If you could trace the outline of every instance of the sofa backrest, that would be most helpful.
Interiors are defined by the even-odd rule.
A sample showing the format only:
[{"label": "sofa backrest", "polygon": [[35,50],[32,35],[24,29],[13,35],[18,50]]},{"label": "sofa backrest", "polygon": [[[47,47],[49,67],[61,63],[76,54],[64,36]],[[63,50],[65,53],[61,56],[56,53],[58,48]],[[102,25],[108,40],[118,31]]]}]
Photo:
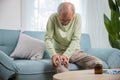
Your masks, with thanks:
[{"label": "sofa backrest", "polygon": [[86,51],[91,48],[90,36],[86,33],[82,33],[81,35],[80,42],[80,46],[81,50]]},{"label": "sofa backrest", "polygon": [[[12,52],[15,48],[17,44],[19,38],[20,30],[8,30],[0,29],[0,50],[1,50],[7,54],[7,55],[11,55],[9,54],[12,53]],[[80,44],[81,50],[86,51],[90,48],[91,48],[90,39],[89,35],[84,33],[82,33],[80,40]],[[22,32],[24,33],[38,39],[44,40],[45,32],[39,31],[26,31]],[[48,54],[47,49],[44,54],[44,58],[49,58],[49,54],[48,56],[47,52]]]},{"label": "sofa backrest", "polygon": [[0,50],[2,50],[4,52],[8,55],[11,55],[9,54],[13,51],[17,44],[19,36],[20,30],[12,30],[0,29]]}]

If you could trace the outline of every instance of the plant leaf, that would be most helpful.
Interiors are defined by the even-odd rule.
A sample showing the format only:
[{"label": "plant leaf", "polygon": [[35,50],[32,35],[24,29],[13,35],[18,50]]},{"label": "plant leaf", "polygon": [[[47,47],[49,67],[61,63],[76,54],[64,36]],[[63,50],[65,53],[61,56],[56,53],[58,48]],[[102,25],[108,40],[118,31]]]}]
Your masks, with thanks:
[{"label": "plant leaf", "polygon": [[110,9],[115,11],[116,9],[115,4],[112,0],[108,0],[109,4],[109,7]]},{"label": "plant leaf", "polygon": [[[120,10],[119,10],[118,1],[117,0],[115,0],[116,5],[115,5],[116,9],[115,11],[120,18]],[[120,0],[119,1],[120,1]]]},{"label": "plant leaf", "polygon": [[116,0],[116,1],[118,5],[119,7],[120,5],[120,0]]},{"label": "plant leaf", "polygon": [[114,33],[118,33],[119,31],[120,24],[119,21],[119,17],[115,11],[111,10],[111,22],[112,28]]},{"label": "plant leaf", "polygon": [[114,48],[120,49],[120,39],[115,39],[109,35],[109,39],[110,45]]},{"label": "plant leaf", "polygon": [[110,35],[114,38],[116,39],[117,38],[116,33],[114,30],[114,28],[111,24],[111,22],[108,17],[104,14],[104,23],[107,31],[109,35]]},{"label": "plant leaf", "polygon": [[112,29],[111,22],[108,17],[104,14],[104,23],[107,30],[109,34],[114,34],[113,29],[112,31],[111,27]]}]

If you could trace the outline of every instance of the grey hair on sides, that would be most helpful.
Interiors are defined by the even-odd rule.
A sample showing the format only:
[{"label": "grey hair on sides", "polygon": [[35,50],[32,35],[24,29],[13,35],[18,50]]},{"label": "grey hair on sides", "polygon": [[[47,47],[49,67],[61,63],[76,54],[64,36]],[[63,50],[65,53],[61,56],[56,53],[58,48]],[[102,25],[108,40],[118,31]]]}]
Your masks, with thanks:
[{"label": "grey hair on sides", "polygon": [[[64,7],[63,7],[65,2],[61,3],[58,7],[57,12],[60,13],[61,11]],[[73,4],[69,2],[66,2],[71,5],[71,10],[72,8],[73,13],[75,13],[75,8]]]}]

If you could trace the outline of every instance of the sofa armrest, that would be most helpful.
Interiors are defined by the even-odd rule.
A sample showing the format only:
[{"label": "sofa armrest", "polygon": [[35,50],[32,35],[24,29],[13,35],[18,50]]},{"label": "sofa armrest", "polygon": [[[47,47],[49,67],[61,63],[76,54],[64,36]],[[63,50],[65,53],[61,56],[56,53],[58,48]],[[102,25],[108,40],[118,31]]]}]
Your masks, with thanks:
[{"label": "sofa armrest", "polygon": [[117,50],[115,51],[109,56],[108,61],[109,68],[118,68],[119,67],[120,69],[120,49],[118,52]]},{"label": "sofa armrest", "polygon": [[17,72],[17,68],[13,60],[11,59],[13,58],[11,58],[2,51],[0,49],[0,64],[6,68],[7,69],[11,71]]},{"label": "sofa armrest", "polygon": [[[118,66],[119,64],[120,66],[120,50],[113,48],[92,48],[90,49],[86,51],[84,51],[88,54],[95,56],[99,58],[107,63],[109,68],[117,68]],[[116,63],[114,63],[116,60],[115,61],[116,57],[119,59]],[[114,59],[111,58],[115,57],[114,58]]]}]

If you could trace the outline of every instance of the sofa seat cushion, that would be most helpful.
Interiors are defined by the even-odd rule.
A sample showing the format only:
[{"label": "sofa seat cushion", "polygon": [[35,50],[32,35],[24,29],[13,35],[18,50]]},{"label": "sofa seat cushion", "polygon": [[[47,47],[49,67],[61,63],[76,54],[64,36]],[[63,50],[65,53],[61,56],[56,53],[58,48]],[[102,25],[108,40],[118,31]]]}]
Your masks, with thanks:
[{"label": "sofa seat cushion", "polygon": [[[47,59],[43,59],[45,60],[40,60],[36,61],[32,60],[15,60],[16,65],[18,69],[16,70],[18,70],[17,73],[20,74],[37,74],[42,73],[55,72],[55,69],[52,67],[51,60]],[[69,66],[69,69],[72,70],[77,70],[80,68],[74,64],[71,63]]]}]

